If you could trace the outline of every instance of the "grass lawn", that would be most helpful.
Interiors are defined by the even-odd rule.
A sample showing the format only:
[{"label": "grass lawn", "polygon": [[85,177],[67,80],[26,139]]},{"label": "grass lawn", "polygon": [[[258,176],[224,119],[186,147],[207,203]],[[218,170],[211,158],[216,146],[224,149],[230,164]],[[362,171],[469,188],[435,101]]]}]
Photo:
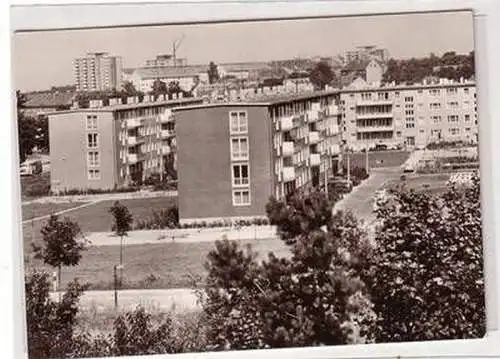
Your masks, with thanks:
[{"label": "grass lawn", "polygon": [[83,204],[87,202],[70,202],[66,203],[34,203],[26,204],[22,205],[22,220],[28,220],[34,218],[52,214],[58,212],[83,205]]},{"label": "grass lawn", "polygon": [[[450,174],[412,174],[406,176],[406,185],[408,189],[412,189],[416,191],[423,191],[433,193],[440,193],[447,189],[447,182],[450,178]],[[401,184],[400,178],[387,183],[387,188],[395,187]]]},{"label": "grass lawn", "polygon": [[[134,245],[124,247],[124,260],[125,268],[123,272],[124,280],[124,288],[131,289],[141,289],[145,288],[156,289],[181,288],[193,286],[192,278],[203,278],[206,273],[204,266],[207,255],[215,246],[213,242],[191,243],[175,243],[169,242],[156,244]],[[62,285],[65,287],[69,281],[76,277],[83,283],[89,283],[92,289],[99,289],[104,290],[113,288],[113,265],[119,263],[119,246],[102,246],[90,248],[85,252],[79,266],[63,268],[62,275]],[[271,251],[280,257],[289,254],[288,248],[279,239],[264,239],[260,240],[241,240],[241,246],[251,244],[253,250],[259,253],[259,259],[267,258],[267,254]],[[52,271],[51,267],[45,267],[39,260],[33,260],[26,268],[34,267]]]},{"label": "grass lawn", "polygon": [[[368,159],[370,168],[385,167],[397,167],[402,165],[410,156],[410,152],[404,151],[373,151],[368,153]],[[352,168],[356,167],[360,167],[364,168],[366,163],[366,153],[354,153],[349,155],[350,157],[350,164]]]},{"label": "grass lawn", "polygon": [[[110,231],[112,226],[112,215],[108,212],[115,200],[108,200],[106,201],[98,202],[94,205],[89,206],[69,212],[62,215],[78,223],[83,232],[97,232]],[[153,210],[157,210],[170,207],[172,205],[177,203],[177,197],[158,197],[156,198],[132,199],[119,201],[128,208],[135,220],[141,219],[151,215]],[[40,230],[48,220],[41,220],[33,223],[27,223],[22,225],[24,249],[25,254],[31,253],[31,247],[30,243],[33,241],[37,242],[41,239]]]}]

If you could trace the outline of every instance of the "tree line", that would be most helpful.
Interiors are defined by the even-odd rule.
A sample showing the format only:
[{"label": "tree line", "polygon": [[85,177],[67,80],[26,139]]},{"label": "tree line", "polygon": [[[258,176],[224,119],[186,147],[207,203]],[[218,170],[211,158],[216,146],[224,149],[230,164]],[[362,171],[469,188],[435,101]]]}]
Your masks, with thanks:
[{"label": "tree line", "polygon": [[[278,236],[290,250],[290,256],[281,258],[270,252],[265,260],[258,261],[253,251],[227,239],[216,241],[206,260],[207,276],[197,290],[202,309],[193,322],[176,322],[170,315],[160,323],[153,323],[150,315],[141,308],[117,316],[112,333],[95,336],[75,331],[78,299],[85,288],[73,281],[60,302],[51,301],[48,297],[49,289],[48,276],[38,273],[26,276],[26,294],[30,358],[74,357],[112,355],[132,355],[246,349],[274,348],[432,340],[463,338],[481,338],[485,333],[485,310],[479,177],[474,177],[472,185],[458,188],[452,185],[442,194],[415,192],[405,188],[404,179],[400,187],[377,199],[376,213],[377,225],[372,234],[349,212],[332,212],[332,204],[322,192],[297,193],[286,202],[270,199],[266,208],[269,221],[276,226]],[[45,247],[55,248],[54,237],[67,240],[75,233],[74,227],[65,222],[69,230],[63,231],[50,220],[44,232]],[[116,226],[127,222],[126,209],[110,211],[124,214],[122,220],[115,218]],[[62,248],[82,248],[73,243]]]}]

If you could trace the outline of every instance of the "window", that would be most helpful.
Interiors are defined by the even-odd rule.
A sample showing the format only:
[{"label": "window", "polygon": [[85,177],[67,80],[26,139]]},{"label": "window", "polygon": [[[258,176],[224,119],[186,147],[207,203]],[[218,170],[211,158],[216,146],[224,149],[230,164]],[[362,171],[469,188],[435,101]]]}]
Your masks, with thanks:
[{"label": "window", "polygon": [[248,164],[236,164],[238,165],[233,165],[233,186],[245,186],[249,184],[249,168]]},{"label": "window", "polygon": [[250,191],[248,190],[237,190],[233,191],[233,205],[236,206],[243,206],[250,205]]},{"label": "window", "polygon": [[234,134],[241,133],[246,133],[248,132],[248,128],[247,113],[243,111],[240,111],[236,112],[230,112],[230,133]]},{"label": "window", "polygon": [[460,129],[458,128],[450,128],[449,131],[451,135],[455,136],[460,134]]},{"label": "window", "polygon": [[448,118],[448,122],[458,122],[459,120],[459,119],[458,115],[449,115]]},{"label": "window", "polygon": [[89,133],[87,139],[87,147],[90,148],[94,148],[98,147],[98,134],[96,133]]},{"label": "window", "polygon": [[231,157],[233,160],[237,160],[248,159],[249,154],[248,145],[248,138],[246,137],[238,137],[236,138],[232,138],[231,141]]},{"label": "window", "polygon": [[100,170],[98,169],[90,169],[88,172],[88,179],[91,180],[96,180],[100,179]]},{"label": "window", "polygon": [[464,93],[468,94],[469,92],[469,88],[464,88]]},{"label": "window", "polygon": [[414,115],[414,111],[412,110],[406,110],[405,113],[405,115],[409,116],[410,115]]},{"label": "window", "polygon": [[430,109],[440,109],[441,107],[441,103],[430,103]]},{"label": "window", "polygon": [[457,92],[457,88],[448,88],[447,90],[447,94],[456,94]]},{"label": "window", "polygon": [[99,158],[99,152],[97,151],[91,151],[89,152],[88,153],[88,166],[91,167],[97,167],[100,165]]},{"label": "window", "polygon": [[411,96],[407,97],[405,97],[405,102],[413,102],[413,97]]},{"label": "window", "polygon": [[429,93],[432,95],[436,96],[440,94],[440,90],[438,89],[433,89],[429,90]]},{"label": "window", "polygon": [[364,100],[370,100],[371,98],[371,93],[362,93],[361,95],[361,99]]},{"label": "window", "polygon": [[87,130],[96,130],[97,128],[97,116],[93,115],[88,115],[87,117],[86,126]]},{"label": "window", "polygon": [[431,120],[432,120],[434,124],[438,124],[441,123],[441,116],[431,116]]},{"label": "window", "polygon": [[452,102],[448,102],[449,109],[450,108],[458,108],[458,102],[454,101],[450,101]]},{"label": "window", "polygon": [[471,115],[468,114],[464,115],[464,118],[465,122],[469,122],[470,120],[470,116]]}]

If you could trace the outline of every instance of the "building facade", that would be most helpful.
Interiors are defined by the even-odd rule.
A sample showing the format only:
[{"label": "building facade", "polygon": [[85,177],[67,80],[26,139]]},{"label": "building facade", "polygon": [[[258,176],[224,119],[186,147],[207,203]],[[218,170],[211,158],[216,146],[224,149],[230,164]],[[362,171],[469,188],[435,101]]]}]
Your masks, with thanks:
[{"label": "building facade", "polygon": [[79,189],[111,189],[128,185],[142,181],[154,173],[163,173],[166,164],[176,162],[175,150],[176,146],[174,125],[171,113],[172,107],[201,103],[199,99],[182,99],[166,100],[160,97],[156,102],[147,96],[144,102],[138,104],[137,99],[130,98],[129,104],[119,104],[119,99],[112,99],[109,107],[94,103],[92,108],[67,110],[49,114],[49,130],[51,173],[51,191],[58,192]]},{"label": "building facade", "polygon": [[147,67],[134,69],[132,74],[127,76],[134,85],[137,90],[146,93],[152,92],[153,84],[157,79],[167,84],[174,82],[178,83],[181,89],[185,91],[191,91],[196,87],[198,83],[208,83],[208,66],[202,66],[192,65],[194,66],[174,67]]},{"label": "building facade", "polygon": [[348,148],[355,150],[373,147],[377,145],[385,145],[389,147],[423,148],[430,143],[441,142],[461,142],[473,144],[477,144],[478,138],[478,130],[475,83],[466,81],[454,82],[442,80],[438,83],[431,83],[422,85],[373,87],[366,84],[360,84],[357,88],[345,89],[340,93],[341,123],[343,140]]},{"label": "building facade", "polygon": [[176,108],[174,114],[178,144],[179,200],[179,214],[182,222],[209,221],[230,218],[265,217],[265,204],[271,196],[281,199],[291,194],[298,188],[310,188],[324,183],[326,175],[335,169],[340,153],[340,136],[338,128],[338,109],[336,105],[338,94],[325,92],[306,95],[286,96],[264,102],[245,102],[209,104]]},{"label": "building facade", "polygon": [[78,58],[74,60],[74,75],[76,90],[81,92],[100,91],[115,89],[120,89],[122,84],[122,57],[112,56],[106,53],[89,53],[84,57]]}]

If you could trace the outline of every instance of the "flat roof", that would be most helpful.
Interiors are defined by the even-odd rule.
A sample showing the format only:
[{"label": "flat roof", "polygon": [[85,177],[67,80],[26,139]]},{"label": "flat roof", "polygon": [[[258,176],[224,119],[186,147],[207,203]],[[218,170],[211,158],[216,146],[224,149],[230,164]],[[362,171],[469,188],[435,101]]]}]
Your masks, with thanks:
[{"label": "flat roof", "polygon": [[182,105],[188,103],[200,103],[204,100],[201,98],[191,98],[186,98],[170,100],[157,101],[143,102],[127,104],[119,104],[99,107],[89,108],[78,108],[66,110],[52,112],[47,115],[56,115],[69,113],[88,112],[111,112],[127,110],[132,109],[159,106],[172,105],[173,108],[177,105]]}]

